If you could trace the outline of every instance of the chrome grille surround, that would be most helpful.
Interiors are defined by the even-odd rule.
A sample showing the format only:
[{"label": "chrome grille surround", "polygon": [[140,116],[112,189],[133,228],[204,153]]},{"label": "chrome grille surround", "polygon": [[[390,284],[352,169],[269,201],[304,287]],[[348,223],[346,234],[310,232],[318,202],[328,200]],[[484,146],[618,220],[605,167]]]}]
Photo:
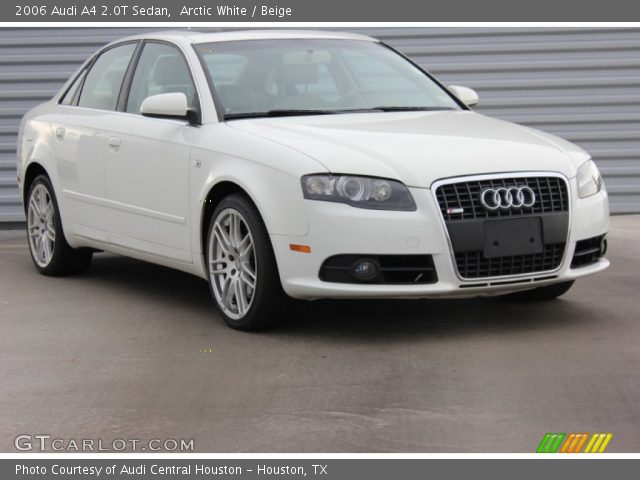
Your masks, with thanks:
[{"label": "chrome grille surround", "polygon": [[[445,232],[454,270],[458,279],[463,282],[471,282],[543,277],[560,270],[566,261],[570,235],[571,217],[571,192],[568,180],[565,176],[557,172],[539,171],[529,171],[525,172],[509,172],[453,177],[440,179],[433,182],[430,188],[434,201],[440,212],[440,220]],[[447,222],[466,219],[483,219],[515,218],[526,215],[544,216],[545,213],[557,213],[565,211],[568,216],[568,223],[566,239],[562,246],[561,259],[554,268],[522,273],[512,273],[500,275],[482,276],[471,277],[463,275],[459,268],[459,263],[464,260],[457,256],[450,237]],[[534,205],[531,209],[516,213],[512,212],[495,211],[484,213],[478,213],[478,207],[471,207],[472,216],[467,213],[467,208],[461,213],[459,205],[442,205],[438,193],[441,188],[455,185],[476,183],[478,187],[478,196],[484,185],[499,187],[513,185],[527,185],[531,186],[531,182],[538,182],[544,179],[543,198],[549,186],[558,186],[550,198],[542,199],[541,205]],[[557,256],[557,245],[553,245],[554,252]],[[524,259],[528,261],[535,261],[539,263],[539,259]],[[448,208],[452,209],[455,213],[446,213]],[[466,257],[473,252],[466,252]],[[537,194],[541,191],[534,188]]]}]

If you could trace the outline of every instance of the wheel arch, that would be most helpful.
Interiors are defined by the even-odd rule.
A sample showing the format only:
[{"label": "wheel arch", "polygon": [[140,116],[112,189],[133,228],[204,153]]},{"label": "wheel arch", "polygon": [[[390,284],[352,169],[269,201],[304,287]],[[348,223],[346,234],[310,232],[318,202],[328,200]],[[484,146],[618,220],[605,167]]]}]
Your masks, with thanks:
[{"label": "wheel arch", "polygon": [[263,222],[265,222],[264,217],[257,204],[247,190],[237,182],[226,179],[218,182],[210,187],[210,188],[202,201],[203,205],[201,211],[199,227],[200,234],[199,235],[200,248],[204,259],[206,248],[207,238],[210,218],[219,201],[232,194],[239,194],[248,199],[258,212]]},{"label": "wheel arch", "polygon": [[51,178],[46,169],[38,162],[34,161],[28,165],[24,175],[22,196],[23,206],[26,212],[27,207],[28,199],[27,199],[31,185],[35,179],[40,175],[45,175],[51,182]]}]

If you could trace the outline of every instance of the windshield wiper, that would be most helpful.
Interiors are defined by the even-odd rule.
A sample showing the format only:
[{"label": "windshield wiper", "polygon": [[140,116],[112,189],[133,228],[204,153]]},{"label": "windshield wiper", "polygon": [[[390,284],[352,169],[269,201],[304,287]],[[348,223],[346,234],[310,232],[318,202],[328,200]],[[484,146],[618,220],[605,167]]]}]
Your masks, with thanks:
[{"label": "windshield wiper", "polygon": [[364,113],[377,111],[382,112],[424,111],[453,110],[453,108],[445,107],[409,106],[377,106],[379,107],[328,110],[326,109],[274,109],[262,112],[253,112],[229,113],[224,115],[225,120],[252,118],[283,117],[288,116],[319,115],[347,114],[350,113]]},{"label": "windshield wiper", "polygon": [[232,113],[224,115],[225,120],[232,119],[253,118],[276,117],[290,116],[311,115],[324,115],[342,113],[341,111],[335,110],[311,109],[274,109],[263,112],[254,112]]},{"label": "windshield wiper", "polygon": [[392,112],[415,111],[430,111],[451,110],[455,109],[448,107],[422,106],[377,106],[370,109],[371,110],[376,110],[386,112]]}]

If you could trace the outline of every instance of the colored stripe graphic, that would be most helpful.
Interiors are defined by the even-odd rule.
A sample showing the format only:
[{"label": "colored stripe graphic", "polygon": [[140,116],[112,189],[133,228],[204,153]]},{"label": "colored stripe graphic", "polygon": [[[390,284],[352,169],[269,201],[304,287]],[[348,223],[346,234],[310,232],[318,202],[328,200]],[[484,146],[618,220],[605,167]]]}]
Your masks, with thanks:
[{"label": "colored stripe graphic", "polygon": [[613,436],[613,433],[594,433],[586,447],[584,453],[603,453],[608,445]]},{"label": "colored stripe graphic", "polygon": [[592,435],[589,433],[570,433],[570,434],[554,432],[550,432],[545,434],[536,451],[538,453],[580,453],[586,442],[588,444],[582,453],[604,453],[613,436],[613,433],[595,433]]},{"label": "colored stripe graphic", "polygon": [[583,445],[589,437],[589,433],[571,433],[567,438],[560,451],[560,453],[579,453],[579,452]]},{"label": "colored stripe graphic", "polygon": [[539,445],[536,451],[538,453],[556,453],[567,433],[559,433],[555,432],[553,433],[546,433]]},{"label": "colored stripe graphic", "polygon": [[560,453],[568,453],[569,450],[574,448],[576,439],[576,434],[574,433],[570,433],[572,434],[569,434],[560,451]]},{"label": "colored stripe graphic", "polygon": [[575,450],[569,453],[579,453],[583,446],[587,440],[589,436],[589,433],[583,433],[578,435],[582,435],[582,437],[575,448]]}]

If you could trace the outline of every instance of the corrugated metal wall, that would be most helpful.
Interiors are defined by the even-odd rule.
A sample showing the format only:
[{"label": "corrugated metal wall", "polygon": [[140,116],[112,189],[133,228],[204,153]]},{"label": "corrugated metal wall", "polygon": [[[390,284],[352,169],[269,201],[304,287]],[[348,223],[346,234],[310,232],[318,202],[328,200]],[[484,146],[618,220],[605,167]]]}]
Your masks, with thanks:
[{"label": "corrugated metal wall", "polygon": [[[640,29],[534,28],[379,28],[357,30],[378,37],[414,59],[446,83],[470,86],[480,92],[481,112],[557,134],[582,146],[593,154],[605,177],[610,194],[612,212],[640,212]],[[0,32],[0,222],[23,221],[23,216],[16,187],[15,142],[20,117],[32,106],[50,97],[88,55],[107,42],[143,29],[68,28],[54,29],[2,28]]]}]

